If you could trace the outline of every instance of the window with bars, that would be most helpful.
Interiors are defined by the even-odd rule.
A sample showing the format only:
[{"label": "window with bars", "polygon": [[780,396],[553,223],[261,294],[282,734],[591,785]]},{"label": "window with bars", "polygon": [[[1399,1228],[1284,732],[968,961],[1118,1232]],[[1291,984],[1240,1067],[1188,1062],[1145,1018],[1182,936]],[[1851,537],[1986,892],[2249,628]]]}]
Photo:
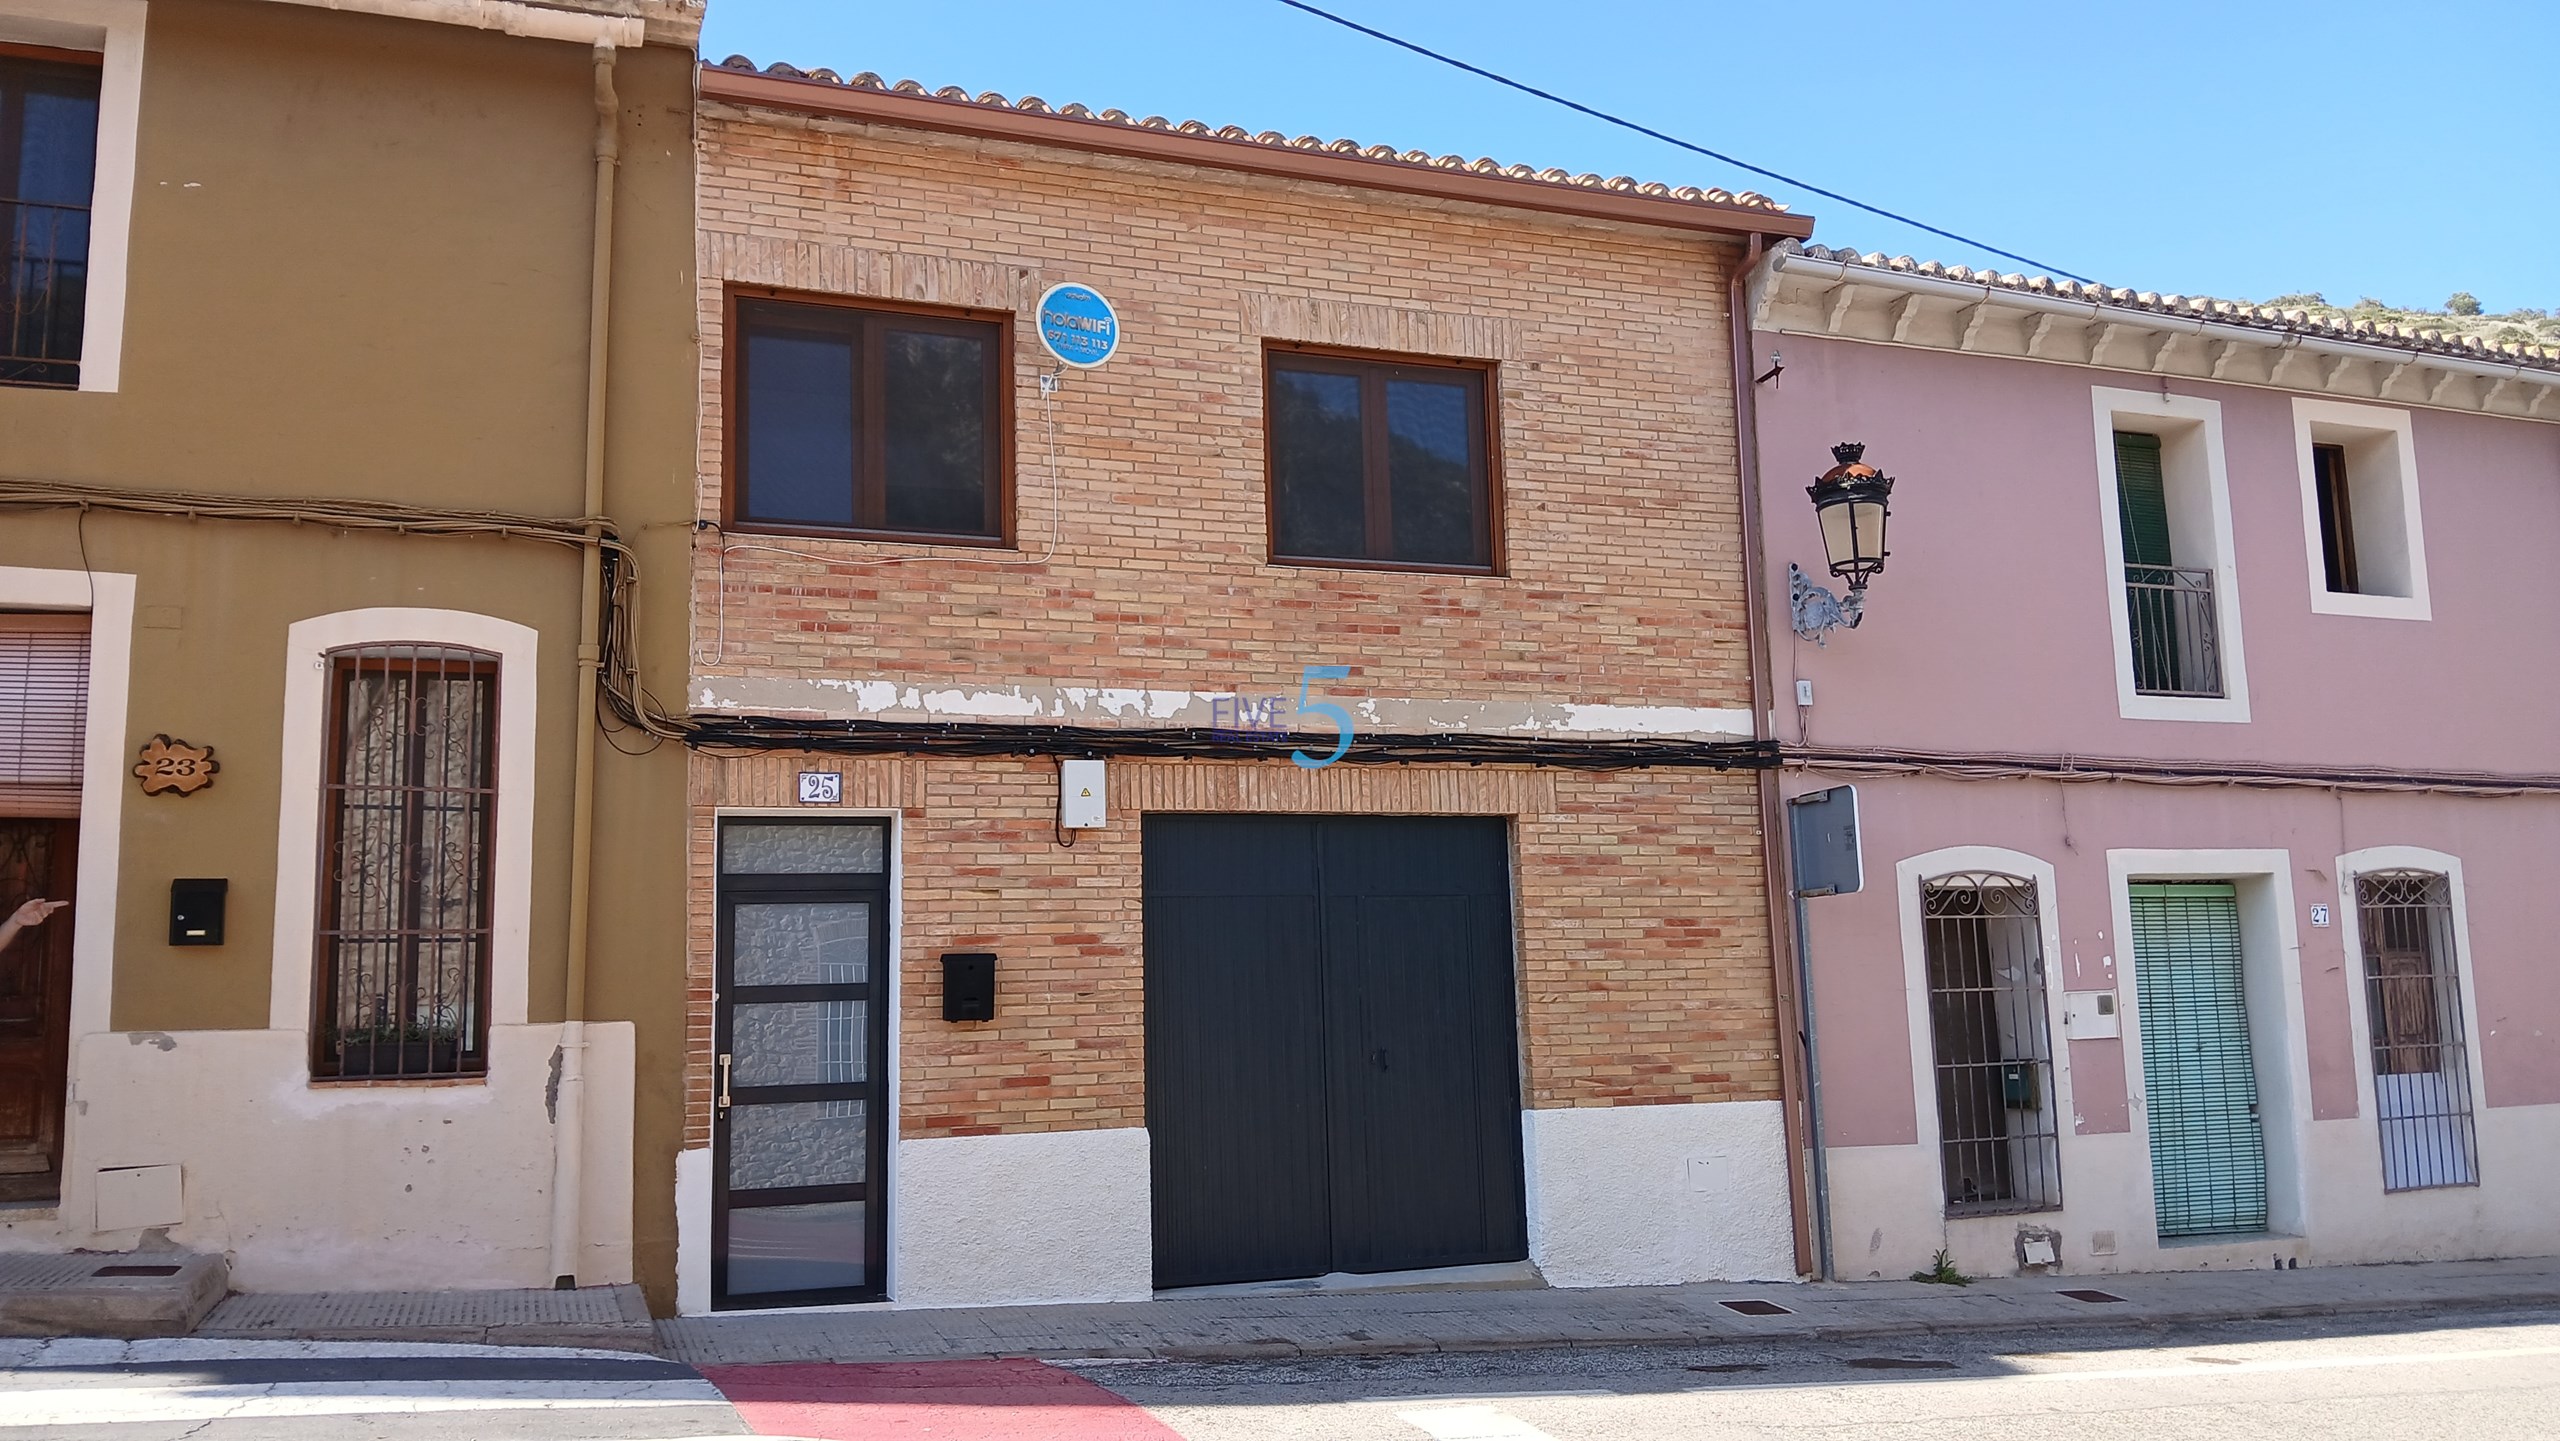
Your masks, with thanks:
[{"label": "window with bars", "polygon": [[1994,873],[1973,873],[1929,879],[1922,884],[1923,931],[1946,1213],[1950,1216],[2023,1212],[2058,1208],[2062,1201],[2051,1043],[2036,887],[2030,879]]},{"label": "window with bars", "polygon": [[324,799],[324,839],[313,1074],[344,1079],[417,1079],[480,1074],[486,1070],[486,1003],[491,945],[490,866],[495,810],[495,718],[499,681],[497,657],[468,649],[422,645],[377,645],[332,653]]},{"label": "window with bars", "polygon": [[0,43],[0,383],[65,388],[77,386],[85,316],[101,70],[95,55]]},{"label": "window with bars", "polygon": [[2463,1014],[2455,956],[2450,888],[2447,877],[2414,869],[2367,873],[2357,878],[2357,902],[2385,1190],[2394,1191],[2477,1184],[2475,1131]]}]

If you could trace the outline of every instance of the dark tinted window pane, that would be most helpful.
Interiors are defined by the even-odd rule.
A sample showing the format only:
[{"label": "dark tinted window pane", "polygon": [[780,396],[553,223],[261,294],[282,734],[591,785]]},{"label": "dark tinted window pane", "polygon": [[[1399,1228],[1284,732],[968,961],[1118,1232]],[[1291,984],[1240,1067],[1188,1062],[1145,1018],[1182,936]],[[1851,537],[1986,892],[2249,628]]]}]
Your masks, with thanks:
[{"label": "dark tinted window pane", "polygon": [[1360,380],[1354,375],[1273,367],[1270,420],[1275,512],[1275,549],[1279,555],[1332,558],[1367,558]]},{"label": "dark tinted window pane", "polygon": [[95,67],[0,58],[0,382],[75,386],[83,331],[90,206],[95,163],[99,72]]},{"label": "dark tinted window pane", "polygon": [[1393,559],[1417,563],[1480,564],[1487,560],[1481,549],[1474,457],[1476,426],[1472,423],[1470,385],[1398,379],[1386,383]]},{"label": "dark tinted window pane", "polygon": [[853,386],[854,355],[851,337],[749,331],[746,357],[743,515],[756,520],[817,525],[850,525],[854,519],[853,478],[855,434]]},{"label": "dark tinted window pane", "polygon": [[890,328],[883,334],[885,474],[885,524],[894,529],[979,535],[994,534],[986,380],[987,342],[976,337]]},{"label": "dark tinted window pane", "polygon": [[93,80],[85,93],[35,87],[26,92],[13,199],[84,206],[91,204],[98,107]]}]

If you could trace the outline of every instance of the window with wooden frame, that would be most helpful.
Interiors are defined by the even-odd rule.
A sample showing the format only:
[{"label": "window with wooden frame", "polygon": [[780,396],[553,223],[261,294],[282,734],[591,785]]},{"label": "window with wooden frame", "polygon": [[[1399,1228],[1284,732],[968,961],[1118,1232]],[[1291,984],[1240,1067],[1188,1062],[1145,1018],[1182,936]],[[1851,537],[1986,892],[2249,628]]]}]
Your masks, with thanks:
[{"label": "window with wooden frame", "polygon": [[76,388],[84,331],[101,85],[100,57],[82,52],[0,44],[0,384]]},{"label": "window with wooden frame", "polygon": [[428,645],[372,645],[331,654],[323,797],[323,844],[312,1066],[314,1076],[344,1079],[434,1079],[485,1073],[491,926],[491,861],[496,803],[495,728],[499,675],[497,657],[470,649]]},{"label": "window with wooden frame", "polygon": [[1274,345],[1266,349],[1270,551],[1273,562],[1490,573],[1499,565],[1498,488],[1488,364],[1358,355]]},{"label": "window with wooden frame", "polygon": [[2476,1135],[2464,1010],[2456,954],[2452,895],[2447,877],[2414,869],[2364,873],[2356,878],[2356,895],[2385,1190],[2394,1191],[2477,1184]]},{"label": "window with wooden frame", "polygon": [[741,295],[734,299],[729,334],[728,412],[731,436],[728,523],[742,529],[867,536],[971,545],[1005,545],[1010,539],[1008,386],[1009,318],[828,300]]},{"label": "window with wooden frame", "polygon": [[2332,593],[2354,593],[2360,591],[2354,539],[2354,516],[2345,449],[2342,445],[2319,443],[2312,447],[2316,504],[2326,587]]}]

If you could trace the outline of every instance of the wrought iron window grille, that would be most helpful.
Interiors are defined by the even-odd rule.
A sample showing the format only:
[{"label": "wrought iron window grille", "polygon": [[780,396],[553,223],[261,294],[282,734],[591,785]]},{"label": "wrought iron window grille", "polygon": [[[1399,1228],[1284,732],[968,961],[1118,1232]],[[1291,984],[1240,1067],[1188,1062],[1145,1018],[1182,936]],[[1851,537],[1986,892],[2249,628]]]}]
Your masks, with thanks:
[{"label": "wrought iron window grille", "polygon": [[1923,938],[1946,1213],[1950,1217],[2054,1210],[2062,1205],[2058,1114],[2053,1085],[2052,1050],[2036,886],[2028,879],[1988,871],[1937,877],[1922,883]]},{"label": "wrought iron window grille", "polygon": [[312,1067],[317,1077],[344,1079],[428,1079],[485,1073],[490,946],[490,873],[495,807],[495,713],[498,696],[498,657],[468,649],[381,644],[331,654],[329,741],[324,787],[324,845]]},{"label": "wrought iron window grille", "polygon": [[2220,698],[2224,693],[2219,652],[2214,573],[2209,569],[2128,563],[2124,568],[2135,690],[2146,695]]},{"label": "wrought iron window grille", "polygon": [[2475,1123],[2464,1017],[2454,945],[2450,884],[2445,876],[2414,869],[2366,873],[2357,878],[2358,915],[2385,1191],[2401,1191],[2478,1184]]}]

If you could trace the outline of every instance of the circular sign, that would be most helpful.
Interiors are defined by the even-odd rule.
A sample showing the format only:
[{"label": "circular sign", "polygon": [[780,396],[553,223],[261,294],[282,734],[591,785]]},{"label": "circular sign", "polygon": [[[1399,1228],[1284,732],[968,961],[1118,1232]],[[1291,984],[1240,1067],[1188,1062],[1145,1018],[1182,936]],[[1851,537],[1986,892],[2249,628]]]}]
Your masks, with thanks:
[{"label": "circular sign", "polygon": [[1039,336],[1046,349],[1063,364],[1080,369],[1102,366],[1116,351],[1119,340],[1119,321],[1111,305],[1098,291],[1078,283],[1062,283],[1047,290],[1037,303]]}]

